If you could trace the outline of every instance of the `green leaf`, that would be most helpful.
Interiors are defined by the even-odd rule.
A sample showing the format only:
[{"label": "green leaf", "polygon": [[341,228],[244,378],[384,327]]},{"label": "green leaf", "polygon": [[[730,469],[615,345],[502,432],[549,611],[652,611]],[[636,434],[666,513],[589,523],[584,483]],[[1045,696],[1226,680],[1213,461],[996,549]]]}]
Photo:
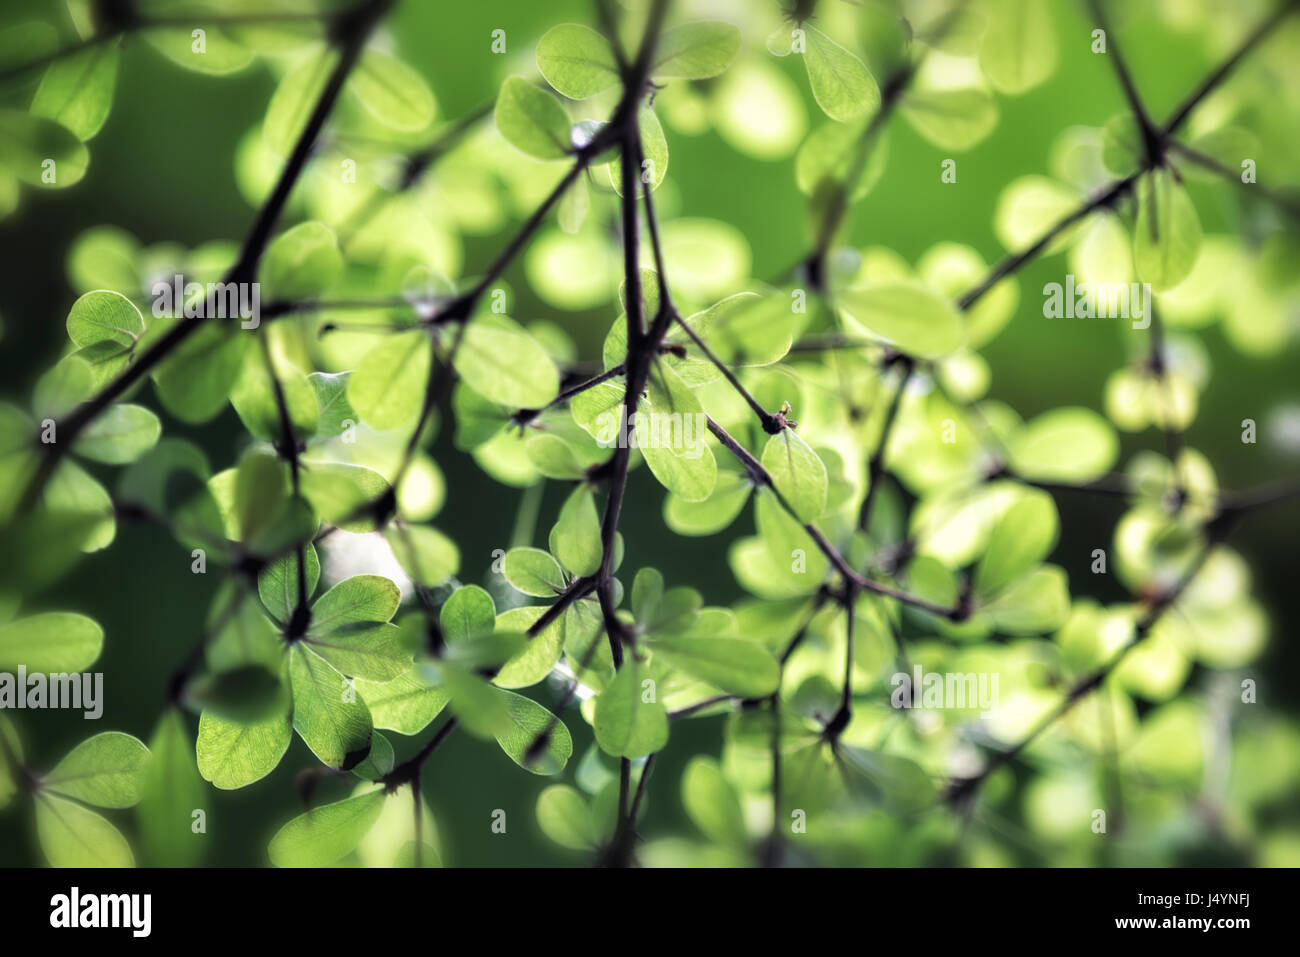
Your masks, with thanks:
[{"label": "green leaf", "polygon": [[504,699],[499,696],[498,690],[472,670],[460,666],[454,662],[443,660],[438,663],[437,670],[442,686],[450,695],[450,707],[463,728],[475,737],[490,738],[505,732],[511,725],[510,716],[506,713]]},{"label": "green leaf", "polygon": [[[420,832],[419,866],[429,868],[442,866],[437,847],[437,832],[436,825],[427,803],[423,800],[418,825],[412,808],[413,798],[412,788],[408,786],[387,792],[380,817],[358,845],[357,852],[358,863],[364,867],[393,867],[406,868],[416,866],[416,849],[417,826]],[[354,797],[363,794],[368,788],[362,785],[353,792]]]},{"label": "green leaf", "polygon": [[391,524],[383,533],[403,570],[414,582],[429,587],[436,587],[455,574],[459,566],[459,552],[455,544],[437,529],[427,526],[412,525],[396,526]]},{"label": "green leaf", "polygon": [[496,614],[495,603],[487,591],[476,585],[466,585],[455,590],[440,609],[440,624],[445,639],[450,642],[467,641],[490,634],[496,629]]},{"label": "green leaf", "polygon": [[451,697],[446,689],[432,685],[412,669],[387,682],[373,682],[360,678],[356,679],[355,684],[371,713],[373,723],[376,728],[395,731],[404,735],[418,734],[439,715]]},{"label": "green leaf", "polygon": [[436,102],[432,92],[421,74],[409,65],[389,55],[373,50],[366,50],[349,82],[349,87],[369,113],[385,125],[405,132],[416,132],[427,128],[433,121],[437,112]]},{"label": "green leaf", "polygon": [[428,384],[432,354],[428,335],[422,331],[411,331],[384,339],[366,354],[350,378],[347,389],[347,399],[366,423],[379,430],[395,429],[414,420],[420,413]]},{"label": "green leaf", "polygon": [[68,336],[77,347],[87,347],[106,340],[127,347],[133,347],[145,329],[144,321],[138,308],[122,294],[108,290],[95,290],[81,295],[72,306],[66,321]]},{"label": "green leaf", "polygon": [[301,463],[300,490],[321,520],[336,526],[342,530],[356,533],[376,530],[378,521],[373,506],[391,487],[383,475],[371,468],[346,463],[310,461],[303,459]]},{"label": "green leaf", "polygon": [[330,438],[343,434],[350,424],[355,426],[358,416],[352,408],[347,397],[347,386],[351,373],[338,373],[312,372],[307,378],[315,393],[319,408],[319,423],[316,439]]},{"label": "green leaf", "polygon": [[1064,624],[1069,615],[1070,599],[1066,572],[1057,566],[1043,565],[1013,583],[981,609],[999,631],[1014,635],[1027,635],[1040,634],[1054,631]]},{"label": "green leaf", "polygon": [[1101,157],[1105,168],[1117,178],[1126,177],[1137,171],[1145,156],[1145,146],[1140,126],[1136,117],[1132,113],[1126,112],[1110,118],[1102,128],[1102,146]]},{"label": "green leaf", "polygon": [[236,722],[206,711],[200,717],[196,751],[198,769],[203,778],[219,789],[228,790],[241,788],[260,780],[276,768],[290,744],[292,733],[288,714],[274,714],[255,722]]},{"label": "green leaf", "polygon": [[600,566],[602,557],[601,526],[591,488],[584,483],[577,486],[565,501],[552,532],[552,548],[562,564],[575,576],[582,577],[594,574]]},{"label": "green leaf", "polygon": [[[810,197],[834,195],[836,187],[842,187],[852,202],[861,199],[879,182],[886,168],[888,156],[887,141],[881,133],[871,134],[876,138],[871,144],[864,143],[866,121],[860,120],[854,123],[827,123],[806,138],[796,157],[796,182],[800,190]],[[870,150],[865,164],[859,162],[863,149]],[[789,313],[789,301],[780,301],[785,311]]]},{"label": "green leaf", "polygon": [[572,99],[584,99],[606,90],[619,81],[618,66],[608,42],[597,32],[585,26],[570,23],[557,25],[546,32],[538,43],[536,58],[541,73],[558,92]]},{"label": "green leaf", "polygon": [[[634,175],[637,184],[636,195],[642,197],[647,180],[652,192],[659,187],[666,175],[669,159],[668,145],[662,126],[652,108],[642,107],[638,113],[638,127],[640,132],[643,161],[640,171]],[[616,157],[607,164],[610,182],[616,194],[623,196],[621,159]],[[657,307],[647,302],[644,314],[648,317],[653,316]]]},{"label": "green leaf", "polygon": [[293,698],[293,727],[321,762],[339,770],[349,770],[365,759],[369,752],[373,728],[369,712],[349,681],[321,656],[299,643],[290,649],[289,675]]},{"label": "green leaf", "polygon": [[58,49],[58,33],[51,24],[37,20],[28,20],[7,26],[0,30],[0,68],[9,71],[16,71],[29,66]]},{"label": "green leaf", "polygon": [[719,75],[729,66],[739,50],[741,38],[739,29],[733,24],[720,21],[695,21],[669,29],[659,39],[649,74],[656,78],[703,79]]},{"label": "green leaf", "polygon": [[269,102],[262,128],[263,141],[272,152],[282,157],[289,156],[297,140],[305,128],[313,108],[320,98],[335,66],[337,54],[328,47],[323,47],[293,65],[283,76]]},{"label": "green leaf", "polygon": [[147,408],[132,404],[120,403],[112,406],[89,425],[72,445],[75,453],[90,460],[110,464],[125,464],[134,461],[154,446],[161,435],[161,424],[157,416]]},{"label": "green leaf", "polygon": [[[142,38],[176,65],[193,72],[216,76],[228,75],[240,71],[254,61],[254,51],[233,39],[229,32],[213,25],[205,24],[206,37],[203,52],[197,52],[194,48],[195,38],[189,25],[178,28],[152,28],[141,31]],[[247,28],[239,34],[246,37]]]},{"label": "green leaf", "polygon": [[495,108],[495,123],[502,136],[519,150],[531,156],[544,160],[565,158],[572,151],[569,118],[562,105],[554,96],[519,77],[509,77],[504,82],[498,95]]},{"label": "green leaf", "polygon": [[20,666],[25,666],[29,672],[56,673],[77,673],[86,671],[99,656],[103,645],[103,630],[92,618],[71,612],[48,612],[23,618],[0,627],[0,671],[15,671]]},{"label": "green leaf", "polygon": [[278,300],[312,299],[322,295],[343,273],[343,260],[334,231],[322,223],[313,221],[298,224],[276,237],[267,248],[260,267],[260,280],[263,286],[262,294],[267,301]]},{"label": "green leaf", "polygon": [[269,850],[271,862],[278,867],[324,867],[335,863],[353,851],[380,816],[383,809],[385,797],[383,788],[376,788],[361,795],[310,810],[286,823],[271,840]]},{"label": "green leaf", "polygon": [[176,867],[194,866],[202,858],[206,836],[193,830],[195,810],[204,810],[205,798],[201,779],[195,767],[194,750],[181,712],[171,707],[159,720],[149,744],[150,757],[143,776],[143,793],[136,810],[136,818],[147,862],[153,866]]},{"label": "green leaf", "polygon": [[994,527],[986,550],[976,570],[974,584],[978,595],[988,596],[1039,564],[1052,550],[1058,534],[1058,517],[1055,504],[1050,494],[1034,489],[1027,489],[1021,498],[1005,512]]},{"label": "green leaf", "polygon": [[611,458],[610,450],[601,448],[594,440],[576,421],[567,410],[553,409],[538,415],[530,424],[525,440],[529,461],[548,477],[570,480],[582,479],[592,467],[603,464]]},{"label": "green leaf", "polygon": [[493,684],[505,688],[524,688],[540,682],[551,673],[563,652],[570,618],[565,614],[535,635],[529,636],[526,631],[546,612],[545,606],[523,606],[507,610],[497,617],[495,641],[505,636],[514,636],[521,645],[500,668],[493,680]]},{"label": "green leaf", "polygon": [[559,376],[551,357],[537,341],[516,324],[502,316],[494,316],[492,320],[481,319],[468,323],[453,362],[456,372],[476,391],[488,399],[513,408],[539,408],[547,404],[559,392]]},{"label": "green leaf", "polygon": [[134,859],[129,845],[119,831],[102,816],[73,802],[52,795],[40,794],[36,801],[36,816],[37,834],[45,856],[53,867],[90,867],[121,868],[134,866]]},{"label": "green leaf", "polygon": [[[672,369],[660,364],[650,371],[647,399],[638,407],[635,429],[637,446],[651,471],[665,488],[685,501],[698,501],[708,498],[716,484],[717,466],[712,450],[706,442],[707,418],[699,399]],[[611,434],[604,437],[607,443],[615,437]]]},{"label": "green leaf", "polygon": [[110,41],[93,45],[84,50],[52,63],[45,73],[32,100],[30,110],[34,115],[46,117],[61,124],[83,140],[88,140],[97,134],[104,124],[111,109],[118,68],[119,52],[117,44]]},{"label": "green leaf", "polygon": [[32,408],[36,417],[58,419],[91,397],[94,391],[94,374],[89,364],[76,354],[62,359],[38,380],[33,391]]},{"label": "green leaf", "polygon": [[613,679],[597,697],[593,724],[596,741],[606,753],[619,757],[638,758],[659,751],[668,741],[668,726],[666,709],[656,698],[654,682],[650,680],[648,692],[643,686],[641,665],[632,659],[619,669]]},{"label": "green leaf", "polygon": [[664,591],[662,574],[654,568],[644,568],[638,571],[633,583],[631,599],[632,612],[639,628],[646,633],[667,630],[679,633],[694,622],[703,600],[695,589],[678,587]]},{"label": "green leaf", "polygon": [[682,800],[688,814],[696,825],[710,840],[722,845],[747,850],[750,842],[739,797],[715,760],[701,755],[691,758],[684,771],[681,782]]},{"label": "green leaf", "polygon": [[511,548],[506,554],[503,561],[503,573],[507,581],[520,592],[536,597],[553,598],[567,587],[562,567],[548,552],[532,547]]},{"label": "green leaf", "polygon": [[557,222],[563,231],[571,235],[578,233],[585,221],[590,208],[590,192],[585,177],[577,177],[560,199],[557,209]]},{"label": "green leaf", "polygon": [[455,443],[458,449],[473,451],[501,434],[504,427],[511,421],[513,410],[487,400],[461,381],[453,389],[451,403],[456,422]]},{"label": "green leaf", "polygon": [[607,381],[579,393],[570,400],[569,407],[575,422],[605,447],[613,447],[618,438],[619,410],[624,401],[625,387],[621,382]]},{"label": "green leaf", "polygon": [[341,581],[322,595],[313,605],[309,633],[314,636],[330,633],[342,627],[358,623],[373,623],[388,622],[400,606],[401,594],[396,584],[386,577],[375,575],[359,575]]},{"label": "green leaf", "polygon": [[111,498],[101,484],[73,462],[63,463],[56,473],[45,495],[46,506],[52,513],[65,515],[73,538],[82,552],[91,552],[107,547],[115,536],[116,526]]},{"label": "green leaf", "polygon": [[118,732],[103,732],[85,740],[65,756],[43,779],[43,788],[83,802],[101,807],[116,808],[131,807],[140,801],[143,791],[143,772],[149,759],[149,751],[136,737]]},{"label": "green leaf", "polygon": [[75,184],[84,177],[89,161],[88,151],[80,139],[70,130],[56,122],[18,110],[0,109],[0,171],[6,169],[19,181],[40,188],[64,188]]},{"label": "green leaf", "polygon": [[1105,419],[1088,409],[1079,407],[1057,408],[1038,416],[1012,435],[1008,445],[1012,467],[1017,475],[1033,481],[1050,481],[1084,483],[1100,478],[1114,465],[1119,453],[1118,440],[1112,427]]},{"label": "green leaf", "polygon": [[755,525],[769,560],[768,572],[764,577],[780,576],[790,579],[790,584],[800,593],[812,592],[822,583],[829,566],[828,561],[806,529],[778,503],[774,495],[764,488],[758,488],[754,496]]},{"label": "green leaf", "polygon": [[777,489],[789,503],[801,522],[812,523],[825,512],[829,479],[825,465],[820,458],[799,435],[788,427],[770,437],[763,450],[761,463],[771,476]]},{"label": "green leaf", "polygon": [[941,148],[955,150],[970,149],[989,135],[998,124],[998,108],[991,94],[985,89],[978,87],[944,88],[932,87],[914,87],[904,98],[901,109],[903,115],[922,137]]},{"label": "green leaf", "polygon": [[353,769],[352,773],[363,780],[376,782],[380,781],[394,769],[396,761],[395,754],[391,744],[384,735],[375,732],[372,736],[371,750],[367,758]]},{"label": "green leaf", "polygon": [[1161,167],[1146,174],[1137,183],[1137,215],[1133,235],[1134,265],[1140,279],[1151,284],[1155,290],[1164,290],[1176,286],[1190,273],[1200,251],[1202,232],[1196,209],[1185,189],[1169,169]]},{"label": "green leaf", "polygon": [[[519,766],[539,775],[555,775],[562,772],[573,750],[572,739],[567,727],[545,708],[528,698],[509,691],[497,689],[509,720],[509,727],[495,735],[498,744]],[[546,744],[536,756],[527,754],[539,734],[547,731]]]},{"label": "green leaf", "polygon": [[397,625],[381,622],[359,622],[334,628],[324,635],[309,635],[304,643],[345,675],[364,678],[374,681],[392,680],[410,669],[412,662],[412,651]]},{"label": "green leaf", "polygon": [[[166,410],[186,424],[196,424],[208,421],[225,409],[235,383],[242,373],[248,336],[217,323],[200,329],[158,366],[153,375],[156,390],[160,401]],[[150,327],[151,335],[163,325],[169,326],[176,320],[155,319]]]},{"label": "green leaf", "polygon": [[300,439],[305,439],[316,431],[319,415],[315,394],[305,376],[286,362],[275,360],[275,382],[260,349],[254,349],[245,356],[241,372],[230,393],[230,401],[245,426],[255,437],[267,442],[280,442],[283,430],[276,382],[279,387],[293,432]]},{"label": "green leaf", "polygon": [[[282,623],[287,623],[300,598],[299,591],[298,556],[296,551],[270,563],[258,576],[258,594],[272,616]],[[304,577],[305,593],[302,597],[304,602],[310,601],[320,577],[320,563],[314,547],[309,544],[304,547]]]},{"label": "green leaf", "polygon": [[983,6],[983,11],[988,18],[980,54],[980,64],[993,86],[1002,93],[1018,95],[1042,83],[1055,71],[1059,58],[1056,30],[1050,7],[1035,0],[1001,0]]},{"label": "green leaf", "polygon": [[921,766],[911,759],[898,755],[848,746],[841,749],[846,765],[863,776],[887,804],[901,811],[921,811],[933,806],[936,791],[933,781]]},{"label": "green leaf", "polygon": [[548,838],[561,846],[577,850],[591,850],[597,847],[600,839],[595,826],[593,816],[583,796],[575,789],[567,785],[553,785],[544,789],[538,796],[536,811],[539,825]]},{"label": "green leaf", "polygon": [[287,550],[309,542],[319,527],[319,523],[307,502],[299,496],[290,495],[280,501],[270,517],[270,521],[247,542],[249,552],[264,556],[283,553]]},{"label": "green leaf", "polygon": [[834,120],[846,122],[876,111],[880,105],[880,94],[878,86],[865,65],[858,57],[838,44],[817,28],[804,24],[806,47],[803,56],[814,98],[823,111]]},{"label": "green leaf", "polygon": [[775,691],[779,678],[779,668],[770,651],[758,642],[738,638],[674,635],[657,637],[647,642],[654,654],[669,665],[716,687],[723,692],[746,698],[761,698]]},{"label": "green leaf", "polygon": [[186,702],[236,722],[250,722],[260,720],[272,712],[282,713],[287,701],[287,691],[278,674],[270,670],[267,663],[250,662],[212,673],[190,684],[186,692]]},{"label": "green leaf", "polygon": [[906,354],[918,358],[937,358],[957,350],[963,344],[964,334],[962,320],[952,303],[918,282],[888,282],[842,291],[839,295],[839,304],[844,314],[866,331],[887,341]]},{"label": "green leaf", "polygon": [[711,535],[729,526],[740,512],[748,500],[752,486],[744,475],[730,470],[719,470],[713,493],[700,502],[688,502],[670,493],[664,500],[664,520],[666,525],[680,535],[693,536],[704,536]]},{"label": "green leaf", "polygon": [[211,636],[207,644],[206,657],[209,668],[216,672],[224,672],[252,665],[258,665],[276,672],[278,677],[283,655],[283,645],[277,628],[268,617],[259,602],[255,600],[241,582],[229,581],[220,586],[208,616],[207,623]]},{"label": "green leaf", "polygon": [[640,621],[649,620],[664,594],[664,580],[661,572],[654,568],[647,567],[639,570],[634,579],[631,595],[631,606],[634,617]]},{"label": "green leaf", "polygon": [[23,754],[21,743],[11,722],[0,715],[0,734],[5,738],[0,744],[0,809],[7,807],[19,792],[19,771],[13,762],[22,762]]},{"label": "green leaf", "polygon": [[[739,293],[720,300],[701,312],[691,316],[685,321],[705,342],[716,356],[726,362],[749,366],[770,365],[782,359],[788,352],[799,326],[800,316],[794,312],[792,298],[780,293],[764,296],[748,293]],[[665,359],[690,386],[712,381],[720,374],[710,360],[703,356],[695,357],[697,347],[684,337],[673,335],[667,340],[682,342],[690,356],[687,360]]]}]

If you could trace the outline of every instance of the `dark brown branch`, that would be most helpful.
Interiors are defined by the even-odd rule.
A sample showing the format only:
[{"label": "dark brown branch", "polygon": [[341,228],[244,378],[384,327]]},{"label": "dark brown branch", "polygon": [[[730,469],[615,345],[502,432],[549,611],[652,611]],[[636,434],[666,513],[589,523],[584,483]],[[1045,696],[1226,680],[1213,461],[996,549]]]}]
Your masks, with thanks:
[{"label": "dark brown branch", "polygon": [[1164,127],[1163,133],[1167,137],[1176,133],[1186,121],[1192,112],[1205,98],[1222,84],[1252,49],[1266,38],[1286,17],[1300,8],[1300,0],[1285,0],[1276,11],[1258,25],[1229,57],[1204,80],[1196,90],[1192,92],[1174,112]]},{"label": "dark brown branch", "polygon": [[453,716],[445,722],[416,755],[396,767],[380,780],[390,792],[405,784],[414,781],[419,775],[425,763],[457,726],[457,719]]},{"label": "dark brown branch", "polygon": [[952,620],[959,620],[963,615],[961,608],[940,606],[922,598],[864,577],[854,570],[814,524],[799,519],[792,506],[776,486],[770,475],[761,463],[712,418],[707,419],[709,430],[744,466],[754,482],[769,489],[780,506],[797,521],[843,578],[857,588],[892,598],[917,609]]},{"label": "dark brown branch", "polygon": [[1148,167],[1153,167],[1161,162],[1164,151],[1164,134],[1155,127],[1137,91],[1109,21],[1104,12],[1101,0],[1088,0],[1088,5],[1098,25],[1103,31],[1107,39],[1109,57],[1138,126],[1139,134],[1142,139]]},{"label": "dark brown branch", "polygon": [[727,364],[720,360],[693,328],[673,308],[672,317],[705,356],[721,373],[729,384],[754,412],[758,419],[765,433],[772,435],[780,433],[787,425],[784,415],[779,413],[775,414],[767,412],[752,394],[743,386]]},{"label": "dark brown branch", "polygon": [[1177,583],[1150,600],[1146,610],[1135,626],[1133,635],[1105,664],[1076,681],[1070,688],[1061,702],[1014,744],[996,754],[976,776],[950,781],[947,799],[956,804],[964,803],[974,798],[982,784],[994,773],[1012,761],[1052,726],[1072,710],[1078,702],[1102,685],[1132,649],[1143,641],[1162,617],[1183,594],[1202,569],[1215,548],[1227,537],[1231,524],[1223,523],[1212,527],[1206,543],[1188,570]]},{"label": "dark brown branch", "polygon": [[883,424],[877,446],[868,463],[868,488],[859,512],[858,521],[858,528],[865,531],[868,527],[876,493],[885,473],[884,462],[886,451],[905,391],[914,367],[910,359],[900,358],[899,362],[903,370]]},{"label": "dark brown branch", "polygon": [[1141,174],[1136,173],[1114,182],[1058,221],[1031,244],[1018,252],[1010,254],[993,267],[983,280],[958,300],[958,307],[967,311],[1000,281],[1016,272],[1031,260],[1035,258],[1063,232],[1097,210],[1111,207],[1133,188]]},{"label": "dark brown branch", "polygon": [[1211,157],[1175,140],[1170,140],[1168,145],[1174,151],[1193,163],[1243,188],[1250,194],[1258,196],[1294,218],[1300,219],[1300,200],[1291,197],[1265,187],[1257,182],[1251,183],[1243,181],[1239,172],[1228,167]]},{"label": "dark brown branch", "polygon": [[[274,226],[303,170],[316,140],[361,52],[370,33],[389,8],[391,0],[370,0],[351,14],[348,22],[353,28],[343,41],[341,53],[271,194],[260,210],[233,266],[222,280],[225,284],[255,281],[258,262],[270,239]],[[72,413],[60,426],[60,442],[42,446],[44,456],[24,493],[20,509],[26,511],[36,504],[65,452],[82,432],[117,399],[204,325],[203,316],[180,320],[99,393]],[[203,310],[205,316],[216,310]]]}]

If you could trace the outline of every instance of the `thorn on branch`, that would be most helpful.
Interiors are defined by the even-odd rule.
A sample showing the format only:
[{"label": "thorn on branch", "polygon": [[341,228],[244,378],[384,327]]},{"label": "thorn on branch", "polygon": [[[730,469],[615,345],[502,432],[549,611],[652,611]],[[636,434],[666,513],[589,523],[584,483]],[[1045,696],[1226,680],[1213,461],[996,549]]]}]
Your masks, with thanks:
[{"label": "thorn on branch", "polygon": [[764,412],[761,418],[761,424],[764,431],[770,435],[778,434],[787,428],[793,428],[797,426],[797,422],[786,418],[786,412],[789,411],[789,406],[785,405],[782,410],[775,413],[768,413]]}]

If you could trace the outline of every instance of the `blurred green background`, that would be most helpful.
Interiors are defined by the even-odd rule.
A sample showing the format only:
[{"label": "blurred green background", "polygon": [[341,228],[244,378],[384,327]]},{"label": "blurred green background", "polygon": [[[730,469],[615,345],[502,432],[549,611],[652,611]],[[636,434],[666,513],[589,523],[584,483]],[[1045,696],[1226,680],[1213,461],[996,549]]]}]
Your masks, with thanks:
[{"label": "blurred green background", "polygon": [[[0,375],[6,397],[24,396],[65,345],[64,318],[74,297],[63,268],[68,247],[81,230],[104,223],[120,226],[147,243],[167,240],[190,246],[213,238],[241,239],[254,213],[234,185],[232,146],[261,118],[276,81],[260,65],[232,77],[212,78],[179,70],[138,39],[127,39],[113,114],[91,146],[91,167],[84,181],[66,191],[26,193],[19,213],[0,224]],[[941,239],[971,244],[991,263],[1003,252],[991,226],[1001,188],[1020,175],[1046,173],[1051,142],[1068,125],[1099,126],[1125,106],[1109,62],[1092,54],[1084,5],[1054,1],[1062,60],[1051,80],[1020,98],[998,97],[1001,119],[992,137],[957,158],[958,181],[940,184],[942,151],[921,139],[903,122],[891,123],[889,162],[882,182],[853,210],[852,243],[887,245],[912,262]],[[14,713],[33,764],[47,767],[91,731],[117,729],[148,739],[161,708],[165,679],[195,640],[217,579],[190,574],[188,555],[161,529],[123,522],[112,548],[87,557],[72,575],[30,605],[84,611],[105,626],[106,714],[93,728],[72,712]],[[544,29],[563,20],[591,21],[588,0],[492,0],[450,5],[404,0],[386,29],[402,56],[426,75],[438,96],[441,119],[453,120],[493,97],[504,75],[524,70]],[[447,861],[460,865],[586,864],[585,856],[556,848],[539,833],[534,816],[535,796],[550,780],[523,773],[495,745],[453,735],[426,769],[424,781]],[[983,351],[994,371],[991,393],[1027,416],[1065,403],[1101,407],[1104,379],[1127,359],[1122,322],[1041,317],[1042,284],[1063,279],[1064,259],[1058,255],[1034,263],[1020,273],[1021,305],[1011,324]],[[752,246],[755,277],[773,277],[806,250],[805,201],[794,186],[793,156],[771,163],[740,154],[711,130],[685,137],[670,127],[669,214],[714,217],[737,226]],[[1213,326],[1201,336],[1214,368],[1187,443],[1209,455],[1225,488],[1241,487],[1296,472],[1296,460],[1267,442],[1241,444],[1241,419],[1264,423],[1278,403],[1300,401],[1296,347],[1262,362],[1239,355]],[[1293,507],[1253,518],[1234,541],[1249,562],[1274,626],[1267,655],[1253,669],[1265,708],[1300,711],[1291,690],[1300,672],[1294,554],[1300,511]],[[710,603],[725,604],[741,594],[725,561],[729,541],[752,530],[748,513],[722,536],[680,539],[661,524],[662,489],[641,469],[632,477],[622,527],[627,547],[626,569],[655,564],[676,584],[693,584]],[[520,493],[485,478],[468,456],[453,449],[445,427],[433,452],[447,479],[447,502],[436,524],[462,546],[461,581],[486,583],[492,549],[508,545]],[[268,837],[298,806],[293,777],[315,761],[298,738],[275,774],[241,792],[209,792],[209,863],[263,865]],[[1121,30],[1137,82],[1157,119],[1165,116],[1216,62],[1196,35],[1171,33],[1143,2],[1128,4]],[[679,723],[657,769],[641,831],[649,836],[688,828],[674,783],[689,756],[719,748],[721,719]],[[1062,503],[1062,534],[1055,558],[1103,599],[1120,598],[1119,586],[1086,574],[1091,548],[1108,547],[1119,504],[1078,495]],[[570,330],[591,359],[614,315],[609,308],[564,315],[531,297],[518,262],[508,275],[519,296],[517,320],[552,319]],[[28,808],[0,814],[0,865],[40,863]],[[1231,185],[1191,186],[1207,234],[1238,229]],[[233,460],[243,433],[232,410],[194,435],[219,467]],[[466,275],[486,264],[503,239],[489,236],[466,240]],[[3,19],[11,23],[49,9],[41,0],[6,0]],[[821,122],[794,57],[780,64],[800,89],[812,125]],[[1161,436],[1152,430],[1125,438],[1125,452],[1162,447]],[[552,482],[542,507],[542,537],[564,490]],[[592,739],[586,725],[570,711],[576,759]],[[3,92],[9,105],[24,107],[35,82]],[[506,29],[509,55],[490,55],[490,33]],[[489,817],[497,807],[508,812],[507,835],[492,834]],[[714,6],[686,3],[690,15],[709,15]],[[182,428],[164,415],[164,430]]]}]

